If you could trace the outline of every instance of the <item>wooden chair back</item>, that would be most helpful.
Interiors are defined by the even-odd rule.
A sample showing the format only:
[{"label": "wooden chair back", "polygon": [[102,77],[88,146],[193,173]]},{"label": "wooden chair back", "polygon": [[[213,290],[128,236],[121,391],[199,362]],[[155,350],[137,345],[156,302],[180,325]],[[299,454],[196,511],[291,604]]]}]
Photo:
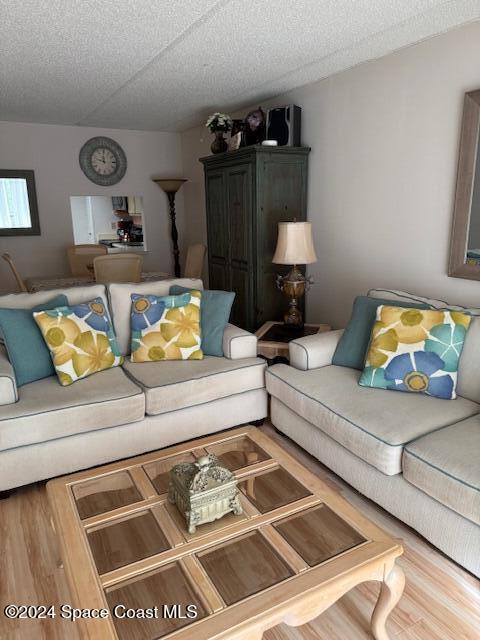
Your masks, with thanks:
[{"label": "wooden chair back", "polygon": [[95,257],[93,261],[95,277],[96,282],[105,284],[115,282],[140,282],[143,262],[143,256],[132,253],[118,253]]},{"label": "wooden chair back", "polygon": [[202,278],[203,267],[206,250],[206,246],[200,243],[188,246],[185,268],[184,277],[189,278]]},{"label": "wooden chair back", "polygon": [[16,281],[19,288],[21,292],[29,292],[15,265],[12,258],[8,253],[2,254],[2,258],[8,263]]},{"label": "wooden chair back", "polygon": [[93,276],[93,261],[96,256],[106,255],[108,251],[106,245],[96,244],[80,244],[78,245],[72,245],[67,248],[67,255],[71,274],[75,276]]}]

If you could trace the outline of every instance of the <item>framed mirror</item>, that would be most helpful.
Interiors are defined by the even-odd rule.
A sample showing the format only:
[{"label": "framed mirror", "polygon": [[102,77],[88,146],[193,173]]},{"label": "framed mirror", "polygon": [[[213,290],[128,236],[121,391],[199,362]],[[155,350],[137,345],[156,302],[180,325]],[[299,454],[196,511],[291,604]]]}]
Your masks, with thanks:
[{"label": "framed mirror", "polygon": [[461,136],[460,143],[457,179],[448,276],[480,280],[480,89],[465,94]]},{"label": "framed mirror", "polygon": [[34,172],[30,170],[0,170],[0,236],[40,235],[40,229],[35,184]]}]

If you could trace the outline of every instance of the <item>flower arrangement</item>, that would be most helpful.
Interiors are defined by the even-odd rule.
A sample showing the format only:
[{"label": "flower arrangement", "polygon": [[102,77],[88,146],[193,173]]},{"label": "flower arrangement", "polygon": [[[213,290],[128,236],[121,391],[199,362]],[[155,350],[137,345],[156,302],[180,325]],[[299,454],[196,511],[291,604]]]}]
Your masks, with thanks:
[{"label": "flower arrangement", "polygon": [[218,131],[227,132],[231,130],[232,126],[232,120],[228,114],[216,112],[209,117],[205,125],[212,133]]}]

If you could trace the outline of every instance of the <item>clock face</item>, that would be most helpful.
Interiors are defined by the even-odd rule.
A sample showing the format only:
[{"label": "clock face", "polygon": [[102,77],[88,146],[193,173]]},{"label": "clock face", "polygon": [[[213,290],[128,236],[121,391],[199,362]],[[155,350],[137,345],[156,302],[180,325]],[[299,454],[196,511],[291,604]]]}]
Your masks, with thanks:
[{"label": "clock face", "polygon": [[115,157],[113,153],[107,148],[103,147],[99,147],[93,152],[91,160],[91,164],[93,168],[98,174],[103,175],[111,175],[115,171],[117,162]]},{"label": "clock face", "polygon": [[79,157],[80,166],[87,177],[96,184],[104,186],[110,186],[119,182],[125,174],[127,166],[126,156],[119,144],[110,138],[104,137],[96,137],[87,141],[81,149]]}]

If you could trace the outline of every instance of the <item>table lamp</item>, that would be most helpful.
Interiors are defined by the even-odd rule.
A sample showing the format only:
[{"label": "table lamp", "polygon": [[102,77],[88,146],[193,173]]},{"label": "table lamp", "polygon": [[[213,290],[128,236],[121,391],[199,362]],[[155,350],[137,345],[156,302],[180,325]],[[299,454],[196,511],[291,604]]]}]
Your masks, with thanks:
[{"label": "table lamp", "polygon": [[276,249],[272,261],[276,264],[293,265],[290,271],[284,276],[277,275],[277,286],[289,299],[289,309],[284,315],[284,321],[285,325],[297,328],[303,327],[303,315],[299,308],[299,302],[312,282],[310,278],[305,278],[296,265],[310,264],[317,261],[315,250],[313,245],[312,226],[310,222],[297,222],[278,222],[278,236]]},{"label": "table lamp", "polygon": [[169,178],[154,178],[153,180],[166,194],[168,198],[169,204],[171,224],[171,235],[173,248],[174,266],[174,273],[177,278],[181,276],[180,268],[178,240],[178,231],[176,226],[175,195],[182,185],[182,184],[188,180],[181,178],[177,179]]}]

